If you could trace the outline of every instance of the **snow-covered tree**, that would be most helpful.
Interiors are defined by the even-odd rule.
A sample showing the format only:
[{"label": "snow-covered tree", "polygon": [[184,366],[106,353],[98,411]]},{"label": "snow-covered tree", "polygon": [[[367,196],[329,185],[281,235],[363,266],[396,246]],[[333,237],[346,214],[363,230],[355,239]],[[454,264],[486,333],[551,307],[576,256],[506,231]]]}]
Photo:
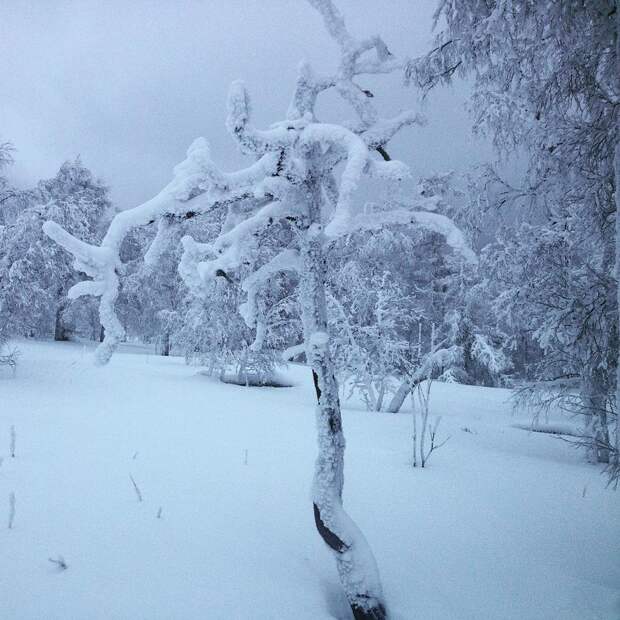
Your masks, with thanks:
[{"label": "snow-covered tree", "polygon": [[[608,463],[612,478],[620,476],[619,434],[617,421],[618,393],[618,301],[620,273],[620,224],[617,189],[620,172],[618,129],[620,86],[618,67],[618,26],[620,18],[616,0],[561,0],[519,1],[440,0],[436,20],[445,26],[438,34],[435,49],[425,57],[408,62],[407,79],[426,90],[457,75],[473,77],[472,110],[475,128],[490,135],[499,153],[524,152],[528,160],[528,170],[520,186],[510,185],[495,175],[495,204],[528,206],[536,215],[531,228],[522,227],[517,236],[524,242],[520,252],[531,257],[538,254],[551,273],[542,273],[539,262],[527,276],[521,293],[531,295],[541,317],[536,338],[546,353],[540,386],[556,389],[558,380],[572,380],[572,387],[563,384],[561,391],[572,401],[576,386],[580,408],[592,419],[589,450]],[[529,244],[538,248],[530,253]]]},{"label": "snow-covered tree", "polygon": [[62,340],[67,337],[64,313],[68,306],[66,297],[67,291],[79,278],[73,269],[67,254],[43,234],[42,225],[48,218],[60,222],[69,230],[92,242],[97,239],[99,223],[110,204],[107,195],[107,190],[79,160],[64,163],[54,178],[40,182],[35,190],[27,192],[27,198],[10,221],[0,228],[0,310],[3,322],[15,334],[45,336],[54,335],[55,339]]},{"label": "snow-covered tree", "polygon": [[[405,165],[391,160],[385,148],[395,132],[420,121],[418,114],[408,111],[388,120],[379,117],[369,92],[357,83],[364,76],[402,70],[404,63],[392,55],[380,36],[358,41],[349,34],[343,18],[330,0],[309,0],[323,18],[326,28],[340,49],[340,65],[335,75],[318,76],[307,63],[302,63],[287,116],[264,131],[251,127],[249,95],[241,81],[230,86],[227,127],[241,149],[256,160],[248,168],[227,174],[215,166],[205,139],[197,139],[188,150],[187,159],[176,167],[174,179],[157,196],[140,206],[116,215],[100,246],[80,240],[55,223],[47,222],[44,230],[76,257],[76,266],[94,279],[74,285],[69,296],[91,295],[100,296],[100,315],[106,338],[97,353],[98,362],[107,362],[123,335],[123,329],[114,309],[119,290],[120,247],[129,230],[166,218],[184,218],[226,210],[226,225],[214,242],[201,243],[188,236],[183,238],[184,253],[179,269],[189,288],[199,291],[211,277],[226,277],[247,265],[253,269],[241,282],[246,299],[240,309],[247,323],[256,330],[252,348],[261,349],[265,335],[262,300],[282,272],[293,272],[298,285],[306,359],[311,368],[318,402],[316,415],[319,447],[312,494],[316,527],[336,559],[341,582],[356,620],[386,618],[385,604],[376,563],[366,539],[342,507],[344,440],[338,392],[330,346],[326,292],[326,248],[332,240],[358,229],[379,229],[389,224],[419,224],[443,235],[452,246],[471,256],[461,234],[447,217],[423,209],[436,205],[434,199],[421,199],[414,209],[355,213],[353,195],[362,176],[395,180],[409,174]],[[319,94],[332,89],[354,110],[357,119],[338,123],[325,123],[316,118],[315,105]],[[258,239],[272,239],[269,256],[260,256]]]},{"label": "snow-covered tree", "polygon": [[388,271],[378,274],[364,269],[364,262],[352,258],[344,263],[335,273],[330,273],[327,301],[332,329],[332,346],[338,378],[345,390],[356,391],[361,394],[368,410],[381,411],[385,401],[393,389],[393,384],[402,367],[403,359],[409,356],[410,344],[407,338],[410,334],[417,315],[414,298],[406,295],[394,273]]},{"label": "snow-covered tree", "polygon": [[[166,356],[170,354],[174,333],[180,318],[184,291],[177,267],[180,256],[179,242],[183,232],[183,227],[164,219],[159,222],[160,233],[157,245],[152,245],[156,233],[152,226],[136,229],[123,245],[121,255],[125,261],[123,272],[123,283],[118,305],[120,315],[129,335],[143,342],[154,344],[159,354]],[[144,254],[150,246],[152,255],[157,252],[156,261],[143,260]]]},{"label": "snow-covered tree", "polygon": [[[427,356],[433,354],[432,334],[442,350],[450,348],[455,354],[441,357],[443,364],[433,366],[432,378],[474,384],[497,385],[510,364],[503,347],[505,339],[496,326],[496,320],[484,293],[486,285],[477,267],[451,248],[443,235],[419,226],[387,225],[378,230],[361,230],[344,236],[329,246],[329,292],[330,322],[338,328],[334,335],[335,361],[339,376],[348,387],[359,392],[370,409],[378,409],[385,405],[392,412],[398,411],[405,401],[413,375],[418,376]],[[452,173],[434,175],[421,179],[413,193],[410,188],[388,193],[383,204],[365,204],[364,211],[373,211],[412,208],[419,199],[433,199],[435,212],[453,216],[466,223],[465,192],[459,189]]]},{"label": "snow-covered tree", "polygon": [[486,260],[496,265],[493,274],[499,293],[494,301],[499,316],[516,327],[517,334],[530,330],[533,338],[543,354],[532,361],[526,378],[531,382],[520,393],[539,410],[558,405],[570,414],[583,416],[583,435],[578,441],[584,444],[592,461],[607,462],[614,457],[610,452],[615,421],[613,394],[613,374],[617,344],[612,312],[615,308],[608,298],[613,286],[609,274],[605,278],[591,268],[603,264],[604,245],[595,244],[567,225],[563,218],[558,221],[535,225],[524,224],[499,236],[498,241],[485,250]]}]

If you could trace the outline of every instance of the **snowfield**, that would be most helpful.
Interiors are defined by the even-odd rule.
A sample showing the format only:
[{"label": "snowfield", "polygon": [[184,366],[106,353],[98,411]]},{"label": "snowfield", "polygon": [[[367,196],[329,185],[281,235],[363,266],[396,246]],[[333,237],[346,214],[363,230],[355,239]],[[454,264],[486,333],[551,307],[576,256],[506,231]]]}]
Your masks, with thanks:
[{"label": "snowfield", "polygon": [[[315,452],[314,397],[308,369],[292,365],[287,371],[295,384],[292,388],[244,388],[207,378],[178,358],[165,358],[122,347],[106,368],[93,367],[91,349],[79,344],[19,342],[22,357],[15,377],[5,370],[0,381],[0,617],[7,620],[351,619],[332,558],[314,529],[310,492]],[[528,422],[527,414],[513,416],[507,390],[438,384],[432,387],[431,411],[443,417],[438,435],[451,438],[423,470],[410,468],[411,416],[371,413],[345,402],[344,422],[347,439],[345,505],[368,539],[377,557],[392,618],[399,620],[611,620],[620,618],[620,493],[607,489],[598,469],[584,463],[580,453],[555,437],[514,427]],[[16,457],[9,457],[11,425],[16,433]],[[15,494],[13,529],[8,527],[11,493]],[[63,557],[67,570],[49,560]]]}]

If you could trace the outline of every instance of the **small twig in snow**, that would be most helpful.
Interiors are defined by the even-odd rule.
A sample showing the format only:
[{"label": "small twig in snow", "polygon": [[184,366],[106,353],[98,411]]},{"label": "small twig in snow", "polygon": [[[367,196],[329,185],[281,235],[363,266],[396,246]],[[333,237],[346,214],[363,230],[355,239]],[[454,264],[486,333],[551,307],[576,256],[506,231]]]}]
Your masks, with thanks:
[{"label": "small twig in snow", "polygon": [[8,529],[13,529],[13,525],[15,516],[15,506],[16,502],[15,493],[11,492],[9,496],[9,510]]},{"label": "small twig in snow", "polygon": [[143,500],[142,494],[139,488],[132,475],[130,473],[130,478],[134,488],[138,501],[138,502],[142,502]]},{"label": "small twig in snow", "polygon": [[460,428],[464,432],[472,434],[477,434],[477,432],[466,426]]},{"label": "small twig in snow", "polygon": [[56,559],[52,558],[48,558],[48,561],[54,564],[58,567],[60,571],[66,570],[68,567],[63,557],[64,556],[58,555]]},{"label": "small twig in snow", "polygon": [[15,459],[16,439],[16,434],[14,425],[11,425],[10,430],[10,456]]},{"label": "small twig in snow", "polygon": [[162,507],[160,506],[157,513],[157,519],[161,519],[162,515]]}]

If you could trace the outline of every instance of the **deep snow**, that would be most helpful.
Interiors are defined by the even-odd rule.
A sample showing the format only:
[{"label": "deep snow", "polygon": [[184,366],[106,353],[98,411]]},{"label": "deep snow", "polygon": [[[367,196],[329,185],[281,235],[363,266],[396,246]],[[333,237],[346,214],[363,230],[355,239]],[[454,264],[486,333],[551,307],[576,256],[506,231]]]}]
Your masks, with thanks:
[{"label": "deep snow", "polygon": [[[313,392],[308,370],[290,365],[288,373],[297,385],[291,389],[249,388],[223,384],[204,376],[178,358],[164,358],[122,348],[106,368],[93,367],[91,350],[80,344],[20,342],[21,358],[16,376],[0,370],[0,594],[0,618],[10,620],[300,619],[349,618],[332,559],[314,529],[309,493],[315,452]],[[580,454],[555,437],[513,427],[527,421],[527,414],[513,416],[507,390],[433,384],[430,410],[442,416],[439,435],[451,437],[425,470],[410,468],[411,416],[368,413],[358,407],[344,410],[344,426],[347,439],[345,505],[366,535],[376,554],[392,616],[398,620],[612,620],[620,618],[620,493],[607,489],[598,469],[583,462]],[[9,496],[14,491],[16,500],[14,527],[8,530]],[[16,458],[9,458],[10,425],[16,430]],[[63,571],[47,560],[61,555],[69,567]],[[136,481],[144,500],[139,503],[130,476]]]}]

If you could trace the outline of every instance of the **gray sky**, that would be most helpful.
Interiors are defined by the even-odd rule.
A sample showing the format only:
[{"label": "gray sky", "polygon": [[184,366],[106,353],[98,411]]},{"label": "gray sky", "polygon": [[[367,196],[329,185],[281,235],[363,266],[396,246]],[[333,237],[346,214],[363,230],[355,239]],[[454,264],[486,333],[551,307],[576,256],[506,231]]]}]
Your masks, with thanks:
[{"label": "gray sky", "polygon": [[[39,178],[52,176],[63,161],[80,153],[85,164],[111,186],[113,200],[123,209],[148,199],[170,180],[172,167],[182,159],[191,140],[202,135],[211,142],[214,158],[225,168],[242,163],[224,127],[226,97],[229,83],[238,77],[246,81],[252,95],[255,125],[267,125],[284,117],[300,60],[309,60],[317,71],[329,72],[337,60],[335,46],[325,33],[320,18],[304,0],[105,0],[1,0],[0,11],[0,139],[11,140],[18,149],[11,175],[20,185],[32,184]],[[429,120],[428,127],[406,130],[391,144],[392,155],[408,162],[417,173],[465,168],[472,162],[488,158],[489,148],[471,138],[469,119],[464,109],[465,90],[463,86],[439,91],[430,97],[423,109]],[[429,50],[434,0],[337,0],[354,37],[380,33],[395,54],[413,56]],[[403,88],[400,76],[367,81],[387,115],[418,105],[415,90]],[[321,118],[332,121],[350,114],[340,114],[335,100],[324,101]]]}]

